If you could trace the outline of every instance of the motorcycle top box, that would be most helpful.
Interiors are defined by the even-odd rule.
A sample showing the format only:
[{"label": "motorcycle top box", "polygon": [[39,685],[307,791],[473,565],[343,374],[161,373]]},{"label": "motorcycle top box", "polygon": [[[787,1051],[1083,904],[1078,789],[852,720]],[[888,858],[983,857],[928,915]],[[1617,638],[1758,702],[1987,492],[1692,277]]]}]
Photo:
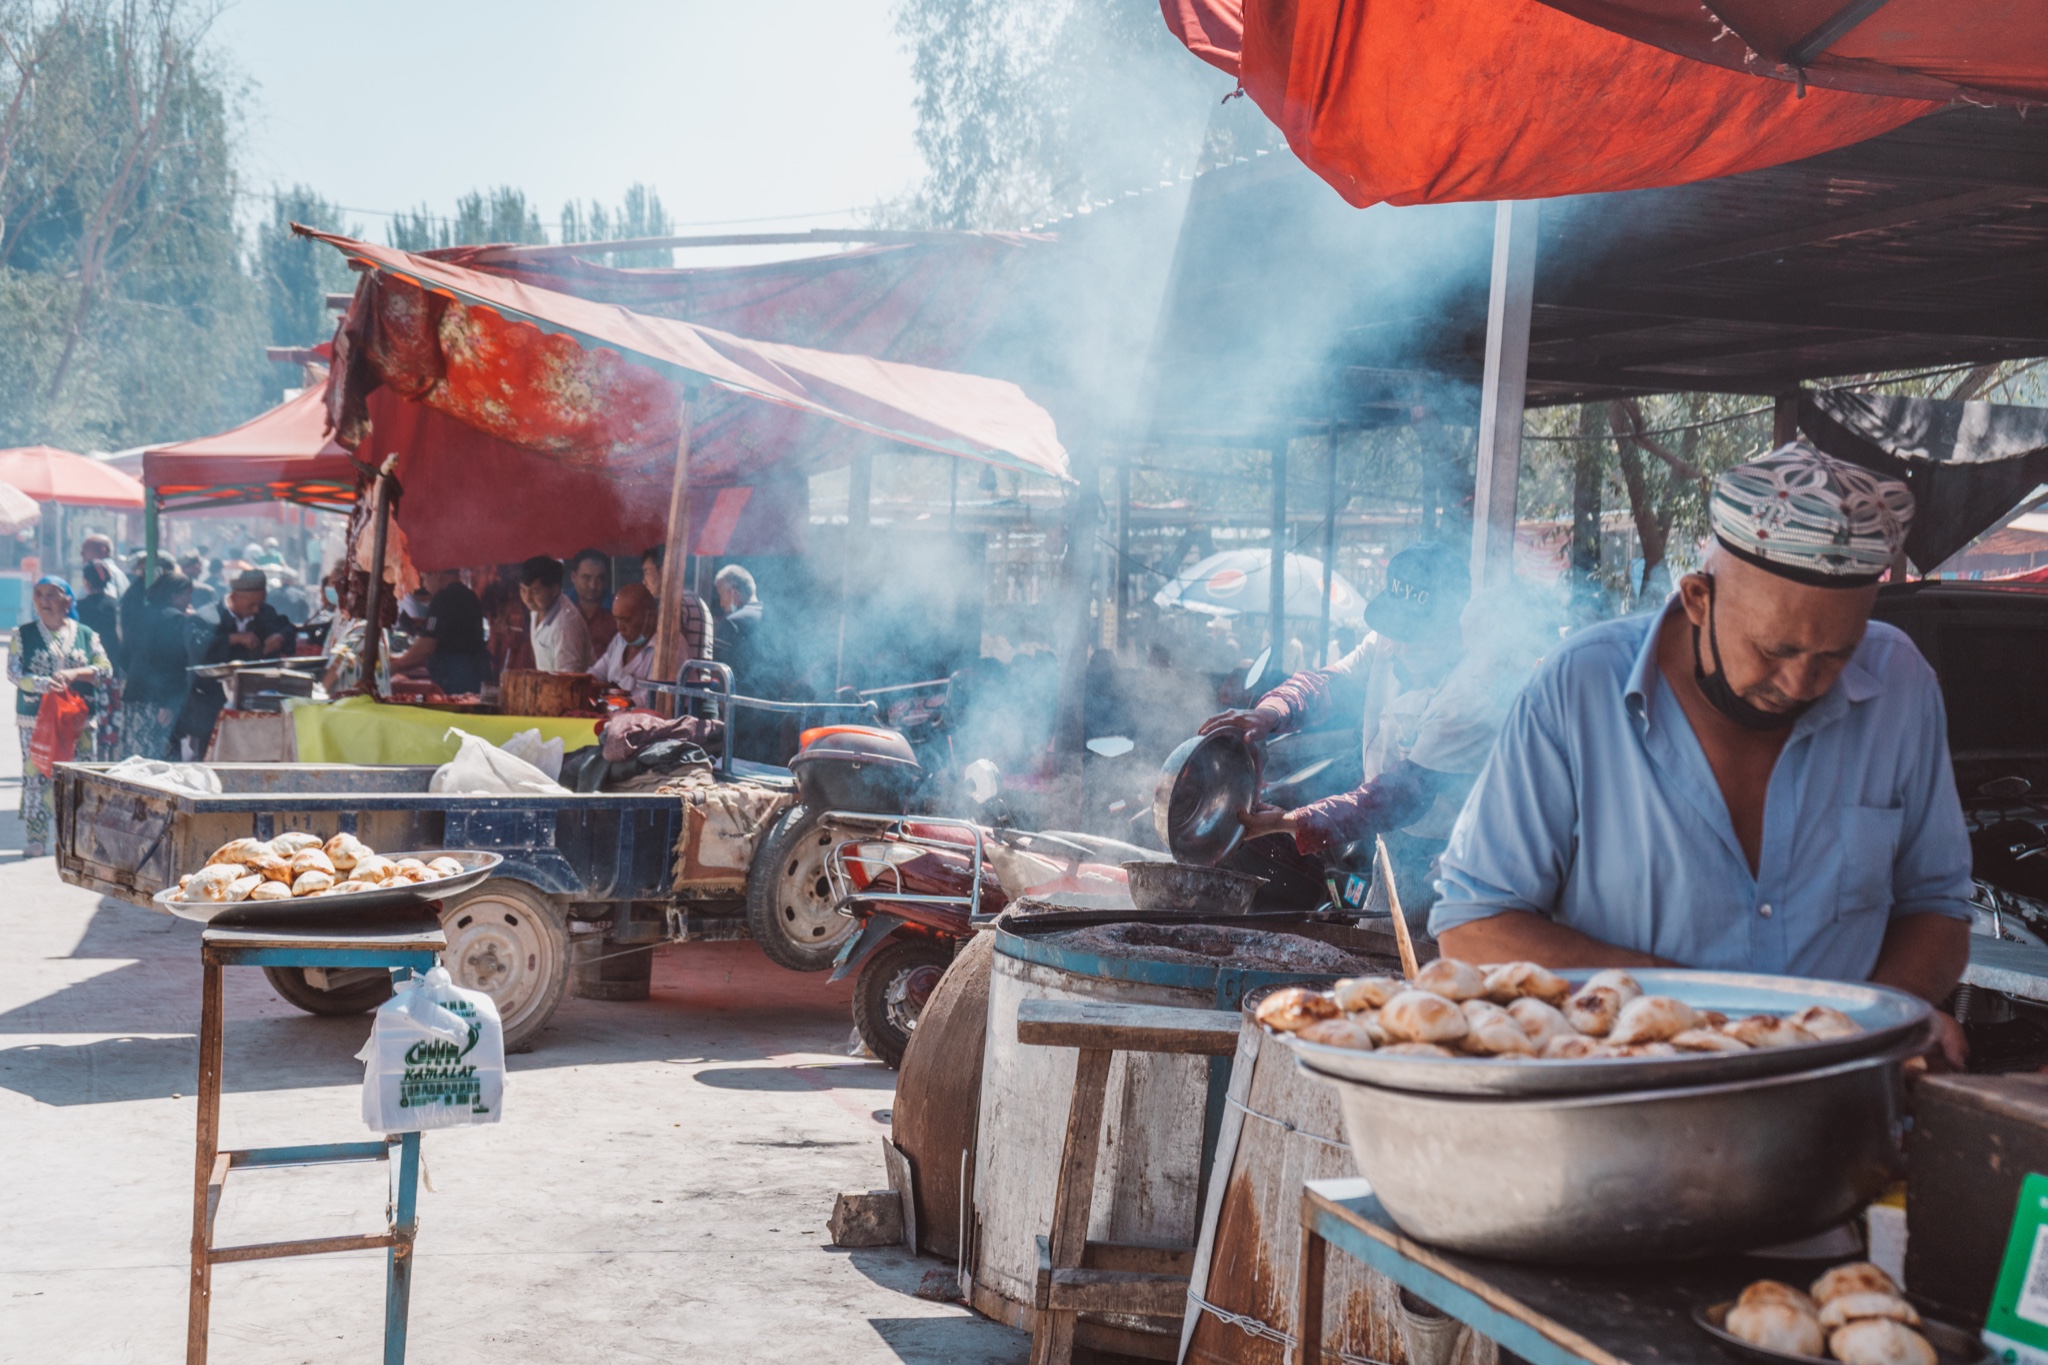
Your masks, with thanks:
[{"label": "motorcycle top box", "polygon": [[923,772],[906,737],[895,731],[869,726],[829,726],[808,730],[800,738],[800,751],[790,762],[803,806],[813,811],[836,810],[882,814],[905,814],[910,793]]}]

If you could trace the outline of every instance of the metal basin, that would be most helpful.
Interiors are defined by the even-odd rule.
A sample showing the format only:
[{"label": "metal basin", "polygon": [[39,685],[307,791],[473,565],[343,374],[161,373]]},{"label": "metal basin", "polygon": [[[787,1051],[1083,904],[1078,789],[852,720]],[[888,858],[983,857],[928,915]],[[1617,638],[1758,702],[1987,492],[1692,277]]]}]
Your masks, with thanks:
[{"label": "metal basin", "polygon": [[1901,1063],[1923,1046],[1920,1035],[1880,1053],[1805,1072],[1707,1086],[1568,1097],[1453,1097],[1383,1089],[1309,1070],[1337,1087],[1346,1135],[1361,1173],[1404,1233],[1455,1251],[1509,1259],[1560,1263],[1682,1258],[1727,1253],[1806,1238],[1839,1223],[1903,1171],[1904,1099]]},{"label": "metal basin", "polygon": [[1188,740],[1169,754],[1155,788],[1153,810],[1156,833],[1177,862],[1204,866],[1218,863],[1234,849],[1243,835],[1243,818],[1256,800],[1259,777],[1258,762],[1249,745],[1235,732],[1222,731]]},{"label": "metal basin", "polygon": [[1226,869],[1147,860],[1123,863],[1132,902],[1140,912],[1169,912],[1205,916],[1243,915],[1250,911],[1255,894],[1266,879]]}]

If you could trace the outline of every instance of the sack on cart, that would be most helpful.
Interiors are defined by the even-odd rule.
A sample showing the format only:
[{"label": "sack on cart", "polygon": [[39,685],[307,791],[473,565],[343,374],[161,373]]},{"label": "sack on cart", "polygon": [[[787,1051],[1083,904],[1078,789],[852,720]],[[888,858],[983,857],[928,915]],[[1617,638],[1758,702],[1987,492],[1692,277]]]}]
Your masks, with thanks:
[{"label": "sack on cart", "polygon": [[396,983],[393,997],[376,1010],[370,1039],[357,1057],[366,1064],[362,1103],[363,1120],[372,1130],[388,1134],[496,1122],[500,1118],[504,1077],[503,1029],[496,1007],[488,995],[455,986],[446,968],[434,967],[422,976]]}]

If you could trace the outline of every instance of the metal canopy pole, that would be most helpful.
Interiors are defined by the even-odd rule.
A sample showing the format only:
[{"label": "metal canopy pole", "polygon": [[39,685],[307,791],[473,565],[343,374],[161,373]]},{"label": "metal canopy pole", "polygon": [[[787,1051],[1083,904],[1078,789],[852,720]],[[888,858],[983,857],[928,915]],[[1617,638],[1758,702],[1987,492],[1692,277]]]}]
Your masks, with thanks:
[{"label": "metal canopy pole", "polygon": [[1496,584],[1511,578],[1537,248],[1538,204],[1533,201],[1504,201],[1497,208],[1478,436],[1471,571],[1475,587]]},{"label": "metal canopy pole", "polygon": [[145,591],[153,584],[156,571],[156,563],[160,540],[160,523],[161,501],[158,491],[154,488],[147,488],[145,492],[144,523],[145,552],[141,576],[143,587]]},{"label": "metal canopy pole", "polygon": [[1269,573],[1270,656],[1266,672],[1270,676],[1285,669],[1286,628],[1287,481],[1288,477],[1288,439],[1283,435],[1275,440],[1271,460],[1272,496],[1272,536]]},{"label": "metal canopy pole", "polygon": [[870,523],[873,456],[865,453],[854,457],[849,466],[849,485],[846,533],[840,556],[841,566],[834,676],[835,690],[846,685],[846,668],[847,627],[853,558],[859,546],[865,568],[866,532]]},{"label": "metal canopy pole", "polygon": [[1130,608],[1130,565],[1131,455],[1126,447],[1120,454],[1117,472],[1118,499],[1116,556],[1113,574],[1114,592],[1113,634],[1110,642],[1120,651],[1133,642],[1127,638],[1126,618]]},{"label": "metal canopy pole", "polygon": [[1336,437],[1326,437],[1327,466],[1322,588],[1317,656],[1317,667],[1326,667],[1330,660],[1332,600],[1337,537],[1337,463]]},{"label": "metal canopy pole", "polygon": [[[654,671],[656,681],[673,682],[679,678],[682,661],[681,625],[684,606],[691,521],[688,467],[691,419],[688,397],[679,405],[677,450],[669,504],[667,540],[662,566],[662,582],[655,641]],[[658,703],[668,714],[673,714],[677,699],[664,693]]]}]

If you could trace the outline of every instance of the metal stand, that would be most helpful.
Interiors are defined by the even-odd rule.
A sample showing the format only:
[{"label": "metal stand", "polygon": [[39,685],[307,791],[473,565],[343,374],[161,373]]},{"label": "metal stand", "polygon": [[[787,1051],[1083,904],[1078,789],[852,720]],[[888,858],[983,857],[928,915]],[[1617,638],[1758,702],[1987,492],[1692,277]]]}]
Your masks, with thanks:
[{"label": "metal stand", "polygon": [[[391,1135],[371,1141],[221,1151],[218,1147],[224,1035],[222,968],[229,966],[353,968],[386,967],[399,979],[433,966],[447,943],[436,919],[379,928],[207,928],[202,939],[203,970],[187,1365],[203,1365],[207,1361],[212,1266],[225,1263],[376,1248],[388,1248],[384,1365],[401,1365],[404,1359],[419,1166],[419,1133]],[[362,1161],[391,1162],[391,1193],[385,1232],[219,1247],[213,1243],[214,1222],[225,1180],[230,1170]]]}]

